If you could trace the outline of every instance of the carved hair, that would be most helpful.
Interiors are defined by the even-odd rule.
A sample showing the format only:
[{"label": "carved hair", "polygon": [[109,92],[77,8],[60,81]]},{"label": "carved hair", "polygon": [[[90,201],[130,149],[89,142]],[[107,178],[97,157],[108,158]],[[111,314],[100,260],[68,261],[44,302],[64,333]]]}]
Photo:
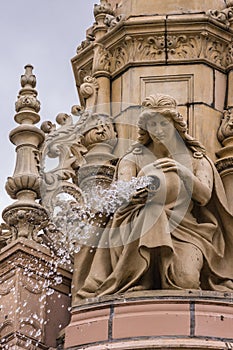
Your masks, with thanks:
[{"label": "carved hair", "polygon": [[171,118],[174,124],[175,129],[177,130],[180,136],[185,143],[188,148],[193,152],[195,157],[202,157],[206,152],[204,147],[199,141],[188,134],[187,129],[187,125],[183,117],[177,110],[177,103],[175,99],[167,95],[162,95],[158,94],[156,95],[151,95],[148,97],[146,97],[142,104],[144,108],[142,112],[139,117],[138,126],[139,127],[138,134],[138,142],[144,145],[148,144],[152,141],[147,130],[147,124],[148,120],[152,117],[152,112],[154,115],[156,111],[157,112],[167,118]]}]

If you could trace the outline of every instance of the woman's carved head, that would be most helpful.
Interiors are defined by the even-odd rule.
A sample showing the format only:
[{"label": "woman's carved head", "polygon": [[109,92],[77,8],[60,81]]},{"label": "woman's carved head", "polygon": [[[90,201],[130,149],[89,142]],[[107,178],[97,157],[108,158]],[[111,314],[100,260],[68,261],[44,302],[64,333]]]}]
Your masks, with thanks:
[{"label": "woman's carved head", "polygon": [[[143,109],[139,117],[138,124],[139,129],[138,132],[138,140],[140,144],[146,145],[153,141],[152,140],[149,128],[151,124],[151,120],[156,120],[157,116],[162,116],[166,118],[169,122],[172,122],[174,127],[177,131],[181,138],[185,143],[196,155],[199,153],[203,155],[205,153],[205,149],[198,141],[188,134],[187,124],[182,115],[178,112],[177,105],[177,101],[172,97],[168,95],[157,94],[155,95],[151,95],[145,98],[142,104]],[[166,140],[163,141],[166,142]]]}]

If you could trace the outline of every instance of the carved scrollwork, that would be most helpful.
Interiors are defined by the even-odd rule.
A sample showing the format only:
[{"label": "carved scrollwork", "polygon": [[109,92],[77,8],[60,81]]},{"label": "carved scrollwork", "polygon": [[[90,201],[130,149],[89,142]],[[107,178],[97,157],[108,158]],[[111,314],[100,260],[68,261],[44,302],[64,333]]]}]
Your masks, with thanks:
[{"label": "carved scrollwork", "polygon": [[228,7],[222,10],[216,10],[218,9],[210,10],[206,13],[209,17],[223,24],[228,27],[230,26],[233,19],[233,4],[230,2],[228,2]]},{"label": "carved scrollwork", "polygon": [[6,331],[9,335],[9,333],[14,332],[14,321],[12,319],[8,319],[4,321],[0,326],[0,333],[1,335],[2,340],[5,340],[2,337],[5,333]]},{"label": "carved scrollwork", "polygon": [[[33,317],[22,317],[20,320],[20,331],[25,334],[31,334],[29,335],[39,340],[41,340],[42,332],[40,323],[38,320],[40,319],[39,315],[35,314],[34,313]],[[37,317],[37,319],[34,318]]]},{"label": "carved scrollwork", "polygon": [[83,99],[86,102],[84,102],[87,109],[95,108],[97,101],[99,86],[98,82],[97,82],[96,78],[90,76],[86,76],[83,83],[80,87],[80,94]]},{"label": "carved scrollwork", "polygon": [[[41,175],[43,180],[42,189],[41,189],[43,200],[47,197],[49,192],[54,191],[58,188],[62,181],[66,181],[72,179],[76,182],[75,175],[78,168],[86,163],[85,156],[91,144],[96,143],[105,142],[116,143],[116,137],[111,118],[107,115],[94,113],[81,112],[80,118],[76,124],[73,124],[71,116],[62,113],[58,115],[56,120],[61,126],[60,128],[51,130],[47,136],[42,149],[42,156]],[[48,171],[45,166],[45,163],[48,158],[57,158],[58,162],[57,166]],[[64,183],[62,185],[64,188]]]},{"label": "carved scrollwork", "polygon": [[123,15],[114,16],[109,14],[106,14],[104,21],[104,23],[108,28],[109,26],[109,30],[113,29],[115,27],[119,24],[124,20],[125,16]]},{"label": "carved scrollwork", "polygon": [[[43,241],[52,248],[57,255],[64,254],[64,250],[72,254],[75,248],[77,239],[81,234],[81,229],[75,220],[81,220],[85,221],[85,207],[87,207],[87,196],[79,187],[79,169],[88,169],[87,173],[86,180],[91,177],[92,162],[100,168],[104,164],[108,164],[113,168],[115,167],[110,164],[110,160],[115,158],[111,153],[117,139],[112,120],[109,116],[105,114],[88,112],[79,106],[74,106],[71,111],[79,120],[75,123],[70,115],[61,112],[57,117],[56,120],[60,127],[56,128],[50,122],[42,125],[48,131],[42,151],[42,157],[41,176],[42,180],[41,195],[43,206],[47,209],[50,214],[49,224],[44,229]],[[57,158],[57,163],[55,167],[46,168],[46,158]],[[92,84],[93,81],[91,77],[85,81]]]},{"label": "carved scrollwork", "polygon": [[[72,117],[64,113],[60,113],[55,120],[62,126],[58,129],[53,128],[48,135],[41,151],[42,153],[42,165],[41,163],[42,171],[43,181],[49,185],[54,184],[56,187],[56,181],[54,182],[55,179],[60,180],[67,180],[75,175],[74,169],[76,165],[80,166],[82,164],[86,162],[83,156],[86,152],[86,148],[82,145],[81,140],[82,137],[79,133],[79,122],[74,125],[72,119]],[[49,172],[46,171],[45,166],[46,157],[53,158],[58,158],[58,165]],[[46,125],[50,125],[48,121]]]},{"label": "carved scrollwork", "polygon": [[82,69],[82,68],[78,70],[77,76],[76,80],[77,78],[77,85],[80,87],[82,83],[83,83],[86,76],[92,76],[92,64],[91,64],[84,69]]}]

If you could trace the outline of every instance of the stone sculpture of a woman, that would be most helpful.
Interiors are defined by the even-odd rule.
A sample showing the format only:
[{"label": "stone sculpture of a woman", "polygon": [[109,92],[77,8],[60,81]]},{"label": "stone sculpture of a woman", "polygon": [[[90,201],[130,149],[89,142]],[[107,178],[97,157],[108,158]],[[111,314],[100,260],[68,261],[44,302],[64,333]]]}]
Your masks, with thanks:
[{"label": "stone sculpture of a woman", "polygon": [[[75,293],[74,300],[119,293],[141,290],[168,289],[197,289],[220,290],[232,289],[233,270],[232,266],[233,254],[233,246],[232,217],[229,213],[222,184],[213,164],[206,156],[204,147],[195,139],[188,134],[186,123],[178,111],[176,100],[169,96],[159,95],[151,95],[144,100],[142,105],[143,109],[140,115],[138,124],[139,128],[138,141],[126,155],[119,161],[116,171],[116,180],[129,181],[133,178],[145,177],[155,180],[154,185],[142,188],[132,194],[130,201],[119,207],[100,238],[100,245],[96,250],[91,262],[83,269],[79,266],[74,276]],[[80,285],[79,279],[83,281]]]}]

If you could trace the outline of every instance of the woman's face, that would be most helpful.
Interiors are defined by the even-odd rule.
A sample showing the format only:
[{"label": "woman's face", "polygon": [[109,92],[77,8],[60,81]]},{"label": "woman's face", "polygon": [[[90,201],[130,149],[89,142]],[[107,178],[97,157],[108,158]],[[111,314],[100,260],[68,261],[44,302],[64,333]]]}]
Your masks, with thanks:
[{"label": "woman's face", "polygon": [[166,145],[167,144],[175,137],[176,130],[173,123],[172,119],[168,117],[164,117],[163,115],[158,113],[154,113],[148,120],[146,124],[147,126],[147,130],[150,136],[150,137],[154,143],[162,143]]}]

